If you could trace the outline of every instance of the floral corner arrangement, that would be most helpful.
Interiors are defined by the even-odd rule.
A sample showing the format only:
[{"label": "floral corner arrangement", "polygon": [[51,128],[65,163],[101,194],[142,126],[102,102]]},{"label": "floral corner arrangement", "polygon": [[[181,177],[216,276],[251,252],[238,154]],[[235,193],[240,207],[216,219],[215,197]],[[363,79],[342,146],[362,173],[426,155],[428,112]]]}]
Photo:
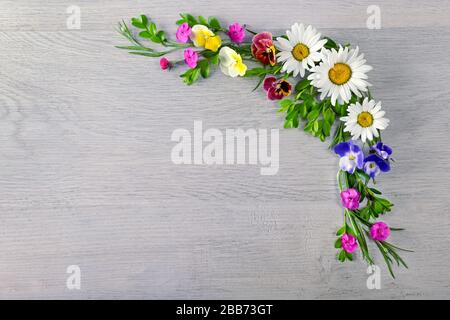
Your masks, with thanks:
[{"label": "floral corner arrangement", "polygon": [[[337,239],[334,245],[338,252],[336,258],[340,261],[353,260],[354,252],[360,248],[362,258],[371,265],[375,262],[369,250],[370,241],[379,249],[393,278],[392,264],[407,266],[397,251],[409,251],[398,247],[387,241],[391,232],[403,230],[389,226],[378,219],[392,210],[393,204],[374,186],[377,175],[391,171],[393,150],[381,140],[381,132],[390,125],[380,102],[373,99],[370,93],[367,73],[372,69],[367,63],[358,47],[339,44],[328,37],[323,37],[314,27],[296,23],[283,35],[274,36],[268,31],[256,32],[241,24],[234,23],[224,28],[217,18],[181,14],[174,40],[169,39],[165,31],[159,30],[154,22],[144,15],[130,19],[137,32],[132,32],[126,22],[119,23],[118,32],[130,41],[130,45],[117,47],[136,55],[158,58],[162,71],[184,66],[185,71],[180,76],[187,85],[191,85],[201,78],[209,78],[211,67],[217,65],[226,76],[256,78],[258,82],[255,90],[262,86],[269,100],[280,100],[278,112],[286,113],[284,128],[298,128],[302,122],[304,131],[324,141],[332,135],[330,147],[340,159],[337,180],[343,211],[343,224],[336,233]],[[177,59],[169,59],[165,56],[181,51]],[[144,45],[144,41],[156,44],[159,50]],[[252,35],[251,41],[246,41]]]}]

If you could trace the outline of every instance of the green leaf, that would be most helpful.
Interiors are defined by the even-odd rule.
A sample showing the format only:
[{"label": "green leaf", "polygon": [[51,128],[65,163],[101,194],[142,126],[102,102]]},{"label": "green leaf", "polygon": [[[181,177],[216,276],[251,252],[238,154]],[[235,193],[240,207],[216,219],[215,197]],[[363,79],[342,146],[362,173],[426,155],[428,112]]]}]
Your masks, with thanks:
[{"label": "green leaf", "polygon": [[252,91],[252,92],[258,89],[263,82],[264,80],[264,76],[260,76],[260,78],[257,84]]},{"label": "green leaf", "polygon": [[210,74],[210,67],[208,63],[206,66],[201,69],[201,74],[203,78],[208,78]]},{"label": "green leaf", "polygon": [[334,246],[336,247],[334,248],[340,249],[338,248],[342,248],[342,243],[341,238],[338,238],[335,242]]},{"label": "green leaf", "polygon": [[361,196],[360,199],[359,203],[360,202],[361,204],[362,200],[363,202],[366,196],[366,192],[365,189],[364,184],[360,183],[357,184],[357,189]]},{"label": "green leaf", "polygon": [[367,220],[369,219],[370,215],[370,211],[369,207],[366,207],[362,208],[359,212],[359,213],[362,219]]},{"label": "green leaf", "polygon": [[346,258],[345,250],[344,252],[343,250],[341,251],[340,252],[338,256],[338,258],[340,262],[344,262]]},{"label": "green leaf", "polygon": [[356,185],[356,181],[355,174],[348,174],[347,177],[348,182],[349,186],[350,187],[348,188],[353,187]]},{"label": "green leaf", "polygon": [[200,69],[196,68],[194,68],[192,74],[190,78],[190,82],[189,85],[195,82],[199,77],[200,73]]},{"label": "green leaf", "polygon": [[182,77],[184,82],[188,85],[190,85],[197,81],[200,75],[200,69],[199,67],[195,67],[197,68],[190,69],[181,75],[179,76]]},{"label": "green leaf", "polygon": [[381,211],[378,211],[381,213],[390,212],[393,205],[389,200],[382,198],[376,198],[374,201],[375,203],[380,205],[382,207]]},{"label": "green leaf", "polygon": [[321,127],[321,122],[319,120],[315,120],[313,125],[313,129],[315,132],[319,132],[319,130]]},{"label": "green leaf", "polygon": [[162,43],[162,40],[156,35],[151,35],[150,40],[155,43]]},{"label": "green leaf", "polygon": [[146,39],[151,39],[152,37],[152,35],[147,31],[143,31],[139,33],[139,36]]},{"label": "green leaf", "polygon": [[210,66],[208,61],[206,60],[202,60],[198,62],[198,67],[200,67],[200,72],[202,77],[204,78],[208,78],[210,73]]},{"label": "green leaf", "polygon": [[338,49],[338,47],[337,43],[330,38],[329,37],[325,37],[323,38],[328,40],[327,41],[325,45],[324,46],[325,48],[330,49],[335,48],[333,49]]},{"label": "green leaf", "polygon": [[313,121],[317,119],[320,113],[318,109],[315,109],[311,111],[307,116],[308,121]]},{"label": "green leaf", "polygon": [[197,19],[196,21],[195,17],[188,13],[186,13],[181,16],[184,17],[186,23],[187,22],[190,27],[192,27],[197,24],[198,24]]},{"label": "green leaf", "polygon": [[298,107],[299,111],[299,113],[302,119],[306,119],[308,112],[308,108],[306,104],[304,103],[300,104],[295,105]]},{"label": "green leaf", "polygon": [[287,114],[286,119],[288,120],[293,119],[298,117],[298,111],[295,109],[291,109]]},{"label": "green leaf", "polygon": [[364,172],[359,170],[356,170],[355,172],[358,179],[365,185],[369,182],[370,178],[371,177]]},{"label": "green leaf", "polygon": [[340,236],[344,234],[346,230],[346,226],[345,225],[339,229],[336,233],[336,236]]},{"label": "green leaf", "polygon": [[371,192],[372,191],[374,194],[381,195],[382,193],[380,191],[374,188],[369,188]]},{"label": "green leaf", "polygon": [[337,177],[339,188],[341,190],[345,190],[349,188],[348,179],[347,181],[347,176],[348,176],[346,171],[340,170],[339,171]]},{"label": "green leaf", "polygon": [[311,84],[310,85],[311,81],[307,79],[303,79],[296,84],[295,88],[296,92],[300,92],[304,89],[308,88]]},{"label": "green leaf", "polygon": [[364,235],[359,224],[358,223],[355,219],[351,212],[349,212],[349,215],[350,221],[355,232],[357,240],[364,258],[367,262],[372,263],[373,263],[373,260],[369,254],[369,253],[366,240]]},{"label": "green leaf", "polygon": [[347,225],[346,229],[346,233],[351,235],[355,237],[356,237],[356,233],[355,232],[351,227]]},{"label": "green leaf", "polygon": [[391,260],[387,255],[385,248],[383,247],[379,241],[375,241],[376,244],[379,249],[379,250],[382,254],[389,271],[392,277],[395,279],[395,276],[393,272],[391,264]]},{"label": "green leaf", "polygon": [[141,16],[141,21],[144,27],[145,27],[147,26],[149,21],[148,20],[147,16],[145,15],[141,15],[140,18]]},{"label": "green leaf", "polygon": [[201,16],[199,16],[198,19],[199,23],[202,25],[209,27],[208,21],[207,21],[205,17]]},{"label": "green leaf", "polygon": [[162,42],[164,42],[166,40],[166,36],[164,31],[160,30],[161,31],[158,31],[156,35],[161,41]]},{"label": "green leaf", "polygon": [[330,135],[331,131],[331,126],[329,122],[325,121],[323,121],[322,128],[322,132],[324,136],[324,137],[328,137]]},{"label": "green leaf", "polygon": [[208,51],[205,51],[201,54],[206,58],[210,58],[214,56],[214,55],[218,55],[218,52],[212,52],[214,51],[206,50]]},{"label": "green leaf", "polygon": [[292,105],[293,101],[289,99],[286,98],[286,99],[281,100],[279,104],[281,108],[286,109],[286,110]]},{"label": "green leaf", "polygon": [[298,110],[294,108],[290,108],[287,114],[284,126],[286,128],[298,128],[299,123],[298,118]]},{"label": "green leaf", "polygon": [[326,122],[327,122],[331,125],[330,126],[334,123],[335,119],[335,115],[334,111],[330,108],[328,108],[323,112],[323,116]]},{"label": "green leaf", "polygon": [[202,55],[206,58],[210,60],[210,63],[214,64],[218,64],[219,60],[219,52],[215,52],[208,50],[202,53]]},{"label": "green leaf", "polygon": [[263,68],[258,68],[260,67],[256,68],[255,68],[247,70],[245,76],[246,77],[260,76],[266,74],[267,72],[267,70]]},{"label": "green leaf", "polygon": [[172,52],[170,51],[164,51],[162,52],[128,52],[131,54],[139,55],[149,57],[160,57],[166,54]]},{"label": "green leaf", "polygon": [[306,95],[308,96],[303,97],[303,101],[307,106],[309,110],[313,110],[314,109],[319,110],[319,114],[320,113],[319,106],[320,106],[316,101],[311,95]]},{"label": "green leaf", "polygon": [[116,48],[128,50],[137,51],[141,51],[154,52],[154,50],[153,49],[140,46],[116,46]]},{"label": "green leaf", "polygon": [[312,133],[313,122],[309,122],[305,125],[304,130],[306,132]]},{"label": "green leaf", "polygon": [[221,27],[220,23],[217,18],[213,17],[209,17],[208,21],[209,23],[209,25],[212,29],[219,30],[221,29]]},{"label": "green leaf", "polygon": [[139,18],[135,18],[135,17],[131,19],[131,24],[137,28],[141,29],[145,29],[147,28],[148,20],[146,16],[145,15],[141,15]]},{"label": "green leaf", "polygon": [[151,22],[147,30],[148,30],[149,33],[153,36],[155,36],[157,31],[157,28],[155,23]]},{"label": "green leaf", "polygon": [[346,104],[341,105],[337,101],[335,107],[336,113],[340,116],[346,116],[347,114],[347,109],[348,105]]}]

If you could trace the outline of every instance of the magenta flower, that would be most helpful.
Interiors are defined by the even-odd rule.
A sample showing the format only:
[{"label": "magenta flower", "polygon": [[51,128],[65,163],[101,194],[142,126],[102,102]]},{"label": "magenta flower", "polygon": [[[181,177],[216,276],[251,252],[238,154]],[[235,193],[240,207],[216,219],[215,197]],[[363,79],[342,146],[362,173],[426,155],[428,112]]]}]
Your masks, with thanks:
[{"label": "magenta flower", "polygon": [[270,76],[265,79],[263,85],[264,89],[267,93],[267,95],[268,99],[273,100],[279,100],[291,94],[292,88],[291,84],[286,80],[282,79],[277,80],[275,77]]},{"label": "magenta flower", "polygon": [[190,34],[191,34],[191,29],[188,24],[189,23],[183,22],[178,28],[176,34],[176,38],[177,38],[179,42],[186,43],[188,42]]},{"label": "magenta flower", "polygon": [[160,59],[160,66],[162,70],[165,70],[169,68],[170,66],[170,61],[166,58],[164,57]]},{"label": "magenta flower", "polygon": [[353,188],[349,188],[349,189],[342,191],[340,195],[342,204],[345,208],[352,210],[355,210],[359,208],[360,193],[355,189]]},{"label": "magenta flower", "polygon": [[343,234],[341,237],[342,249],[348,253],[352,253],[356,250],[358,246],[356,238],[353,235],[349,234]]},{"label": "magenta flower", "polygon": [[389,237],[390,233],[390,229],[386,223],[380,221],[373,224],[370,229],[370,234],[372,239],[378,241],[384,241]]},{"label": "magenta flower", "polygon": [[239,44],[243,42],[246,34],[245,35],[245,30],[243,26],[242,27],[239,23],[235,23],[231,25],[230,24],[227,34],[232,42]]},{"label": "magenta flower", "polygon": [[191,48],[188,48],[184,50],[184,54],[185,62],[190,68],[195,68],[197,65],[198,57],[198,53],[196,52]]}]

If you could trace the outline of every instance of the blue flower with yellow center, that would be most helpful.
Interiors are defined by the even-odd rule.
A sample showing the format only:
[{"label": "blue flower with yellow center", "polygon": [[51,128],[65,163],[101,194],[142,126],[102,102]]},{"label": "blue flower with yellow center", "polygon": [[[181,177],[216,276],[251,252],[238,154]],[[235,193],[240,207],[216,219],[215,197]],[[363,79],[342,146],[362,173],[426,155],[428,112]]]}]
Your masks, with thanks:
[{"label": "blue flower with yellow center", "polygon": [[340,156],[340,160],[339,165],[340,165],[340,169],[348,172],[353,174],[356,168],[361,169],[363,168],[364,160],[364,155],[360,147],[351,141],[347,142],[343,142],[338,144],[334,147],[334,152]]},{"label": "blue flower with yellow center", "polygon": [[392,149],[387,145],[380,142],[371,148],[370,153],[371,154],[364,159],[364,169],[365,173],[369,175],[372,179],[376,176],[381,172],[386,172],[390,171],[390,167],[389,158],[392,154]]}]

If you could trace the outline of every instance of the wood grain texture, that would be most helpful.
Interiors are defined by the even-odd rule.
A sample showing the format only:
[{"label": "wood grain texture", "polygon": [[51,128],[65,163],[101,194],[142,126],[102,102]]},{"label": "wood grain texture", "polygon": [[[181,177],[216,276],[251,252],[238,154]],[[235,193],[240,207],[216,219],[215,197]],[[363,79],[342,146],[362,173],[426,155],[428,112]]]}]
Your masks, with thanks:
[{"label": "wood grain texture", "polygon": [[[450,63],[449,1],[429,1],[419,4],[408,1],[378,1],[382,11],[382,30],[366,30],[366,8],[372,1],[286,1],[275,12],[269,2],[232,0],[211,5],[211,1],[77,1],[82,13],[81,30],[66,30],[66,9],[73,1],[2,1],[0,8],[0,227],[0,298],[131,298],[304,299],[450,298],[450,197],[450,148],[448,67]],[[315,24],[322,32],[344,42],[357,43],[374,69],[370,74],[374,95],[382,101],[392,123],[383,137],[395,149],[396,169],[380,178],[380,188],[394,201],[396,210],[385,220],[407,230],[393,236],[396,243],[417,252],[404,255],[411,268],[397,270],[397,280],[392,280],[382,266],[382,290],[366,289],[366,266],[359,258],[355,263],[340,264],[335,260],[334,233],[342,220],[336,189],[337,160],[324,144],[298,130],[280,130],[280,170],[276,176],[260,176],[258,166],[176,166],[170,160],[172,130],[179,128],[192,129],[194,120],[202,120],[206,128],[282,128],[283,118],[259,91],[250,93],[255,83],[249,79],[230,79],[215,71],[210,80],[191,87],[182,86],[176,72],[160,72],[157,61],[128,55],[112,46],[126,43],[113,31],[117,21],[145,12],[170,32],[175,30],[173,23],[179,11],[221,16],[225,22],[242,21],[259,30],[264,27],[280,33],[296,20]],[[82,269],[82,290],[66,290],[66,267],[75,263]]]}]

